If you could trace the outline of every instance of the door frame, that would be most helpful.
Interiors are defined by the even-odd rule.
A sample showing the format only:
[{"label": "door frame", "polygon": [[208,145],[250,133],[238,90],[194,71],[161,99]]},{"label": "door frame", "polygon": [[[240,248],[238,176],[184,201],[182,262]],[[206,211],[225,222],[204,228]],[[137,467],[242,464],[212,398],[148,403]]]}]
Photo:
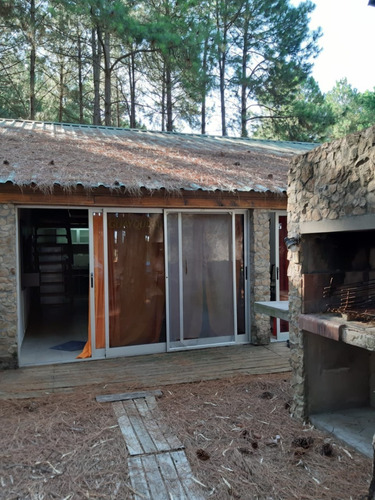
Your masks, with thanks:
[{"label": "door frame", "polygon": [[[91,271],[92,235],[91,237],[92,229],[90,215],[90,207],[79,205],[64,205],[42,204],[14,204],[15,210],[16,242],[16,260],[17,264],[16,273],[16,281],[17,297],[16,301],[17,313],[17,353],[19,366],[33,366],[33,364],[24,364],[21,354],[21,350],[26,331],[24,317],[24,308],[25,306],[22,299],[21,253],[20,214],[21,210],[61,210],[78,210],[87,211],[88,216],[89,238],[89,275]],[[74,359],[60,362],[62,363],[86,361],[84,359],[77,359],[74,355]],[[50,360],[42,363],[37,363],[37,365],[42,364],[51,364]],[[87,330],[87,339],[89,333]]]},{"label": "door frame", "polygon": [[[280,302],[280,245],[284,245],[286,243],[280,241],[279,233],[279,229],[280,217],[287,217],[287,211],[274,211],[275,223],[274,230],[275,246],[274,250],[275,266],[275,300]],[[284,341],[289,339],[289,332],[281,332],[281,322],[280,318],[275,318],[276,330],[275,341]]]},{"label": "door frame", "polygon": [[[95,271],[94,258],[94,243],[93,220],[94,213],[101,213],[103,217],[103,239],[104,237],[104,216],[103,209],[98,207],[99,208],[88,208],[89,214],[89,275],[90,283],[89,287],[90,291],[89,298],[90,324],[91,336],[90,334],[91,346],[91,358],[87,359],[104,359],[106,356],[106,348],[96,348],[96,319],[95,296],[96,293],[94,275]],[[105,246],[104,248],[104,261],[105,259]],[[104,269],[106,267],[104,263]],[[106,309],[105,311],[105,317],[106,315]]]},{"label": "door frame", "polygon": [[[249,211],[245,209],[240,210],[210,209],[164,209],[164,239],[165,257],[166,323],[166,342],[167,352],[177,351],[191,349],[200,349],[209,347],[242,344],[248,343],[250,339],[249,300],[250,294],[249,273]],[[182,302],[183,298],[182,287],[183,280],[181,279],[182,271],[182,234],[181,219],[183,214],[203,214],[212,215],[227,214],[231,215],[232,226],[231,237],[232,248],[233,290],[233,333],[234,340],[215,342],[215,338],[211,342],[206,340],[201,343],[195,341],[191,342],[183,339],[183,306]],[[185,344],[181,346],[173,346],[171,341],[170,328],[170,295],[169,291],[168,246],[169,237],[167,220],[169,214],[178,214],[178,220],[179,260],[179,286],[180,290],[179,297],[180,323],[180,342]],[[244,226],[243,237],[244,269],[245,311],[245,334],[238,334],[237,321],[237,294],[236,271],[235,220],[235,215],[243,215]]]}]

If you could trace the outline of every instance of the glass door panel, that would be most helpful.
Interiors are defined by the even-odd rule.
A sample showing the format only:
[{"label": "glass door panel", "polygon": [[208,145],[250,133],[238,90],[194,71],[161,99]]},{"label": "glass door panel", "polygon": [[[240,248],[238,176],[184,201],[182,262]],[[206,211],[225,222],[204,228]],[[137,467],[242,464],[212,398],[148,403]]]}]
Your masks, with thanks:
[{"label": "glass door panel", "polygon": [[233,218],[231,214],[174,213],[167,216],[168,232],[168,280],[169,302],[169,347],[173,349],[185,346],[205,345],[234,342],[236,318],[235,310],[234,279],[235,268],[233,245]]},{"label": "glass door panel", "polygon": [[168,215],[167,222],[168,240],[168,281],[169,303],[169,338],[171,343],[178,342],[183,338],[183,330],[182,321],[183,317],[180,313],[182,305],[182,290],[180,290],[181,282],[180,277],[182,268],[180,254],[182,249],[179,243],[179,236],[181,233],[181,214],[173,213]]},{"label": "glass door panel", "polygon": [[165,284],[163,218],[162,213],[107,213],[108,279],[109,348],[132,346],[165,342]]}]

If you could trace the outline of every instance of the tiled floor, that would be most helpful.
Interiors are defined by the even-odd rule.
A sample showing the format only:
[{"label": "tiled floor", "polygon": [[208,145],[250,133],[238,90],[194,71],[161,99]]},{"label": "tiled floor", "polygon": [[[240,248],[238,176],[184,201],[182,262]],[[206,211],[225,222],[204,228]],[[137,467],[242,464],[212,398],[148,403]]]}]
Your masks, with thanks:
[{"label": "tiled floor", "polygon": [[58,306],[48,306],[39,311],[35,311],[32,317],[21,348],[20,357],[20,365],[25,366],[39,364],[45,364],[67,362],[73,362],[81,351],[67,351],[52,349],[52,347],[71,341],[86,341],[88,333],[88,310],[87,301],[81,300],[77,300],[72,304],[66,304]]}]

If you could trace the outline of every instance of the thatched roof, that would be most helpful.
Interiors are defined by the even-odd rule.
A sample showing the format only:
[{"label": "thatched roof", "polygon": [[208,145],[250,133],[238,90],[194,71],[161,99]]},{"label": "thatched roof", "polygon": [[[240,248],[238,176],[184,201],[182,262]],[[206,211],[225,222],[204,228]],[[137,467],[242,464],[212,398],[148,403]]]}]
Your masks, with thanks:
[{"label": "thatched roof", "polygon": [[69,190],[78,186],[91,189],[102,186],[113,190],[120,188],[130,192],[137,192],[143,189],[153,191],[164,189],[168,191],[191,190],[242,192],[250,191],[279,193],[286,191],[289,161],[293,155],[313,149],[314,144],[239,139],[197,135],[154,132],[114,128],[0,119],[0,185],[9,182],[19,187],[34,186],[45,191],[51,191],[55,185]]}]

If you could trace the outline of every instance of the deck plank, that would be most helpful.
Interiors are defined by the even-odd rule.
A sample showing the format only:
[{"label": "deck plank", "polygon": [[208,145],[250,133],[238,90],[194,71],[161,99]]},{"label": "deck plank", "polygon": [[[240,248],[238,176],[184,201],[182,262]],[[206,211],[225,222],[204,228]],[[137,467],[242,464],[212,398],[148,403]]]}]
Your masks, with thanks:
[{"label": "deck plank", "polygon": [[142,400],[134,401],[140,415],[142,416],[144,424],[147,428],[151,436],[156,448],[157,452],[168,451],[171,449],[170,445],[158,424],[158,420],[155,414],[152,413],[152,410],[148,404],[148,403],[151,398],[147,398],[147,400]]},{"label": "deck plank", "polygon": [[154,420],[157,424],[160,430],[167,442],[169,446],[169,450],[174,450],[183,449],[184,447],[183,445],[176,435],[172,433],[170,429],[164,422],[164,420],[157,405],[156,398],[147,398],[147,403],[149,408],[152,413]]},{"label": "deck plank", "polygon": [[202,492],[197,483],[193,480],[193,476],[189,462],[186,455],[184,451],[171,451],[171,457],[174,463],[179,477],[184,487],[186,493],[189,500],[202,500],[205,498]]},{"label": "deck plank", "polygon": [[[134,401],[127,400],[122,403],[129,421],[131,425],[143,451],[142,453],[154,453],[158,451],[156,446],[154,442],[144,421],[138,411]],[[128,449],[130,456],[135,454]]]},{"label": "deck plank", "polygon": [[131,423],[121,402],[113,403],[113,408],[118,421],[119,426],[125,441],[128,451],[130,455],[141,455],[144,451],[140,442],[138,436]]},{"label": "deck plank", "polygon": [[159,469],[157,460],[155,455],[145,455],[141,457],[142,463],[145,473],[147,480],[148,486],[150,490],[150,499],[155,500],[165,500],[170,498],[169,494]]},{"label": "deck plank", "polygon": [[184,451],[171,451],[171,457],[174,463],[180,479],[183,485],[189,500],[202,500],[205,498],[198,485],[192,478],[193,477],[190,465]]},{"label": "deck plank", "polygon": [[129,477],[130,479],[131,485],[135,493],[134,498],[135,500],[146,499],[150,499],[150,492],[148,486],[147,480],[141,459],[138,455],[137,457],[129,457],[128,462]]},{"label": "deck plank", "polygon": [[168,498],[176,499],[181,500],[190,500],[186,493],[184,488],[183,483],[177,472],[175,465],[170,453],[165,453],[157,455],[157,459],[160,470],[165,483],[168,494]]}]

